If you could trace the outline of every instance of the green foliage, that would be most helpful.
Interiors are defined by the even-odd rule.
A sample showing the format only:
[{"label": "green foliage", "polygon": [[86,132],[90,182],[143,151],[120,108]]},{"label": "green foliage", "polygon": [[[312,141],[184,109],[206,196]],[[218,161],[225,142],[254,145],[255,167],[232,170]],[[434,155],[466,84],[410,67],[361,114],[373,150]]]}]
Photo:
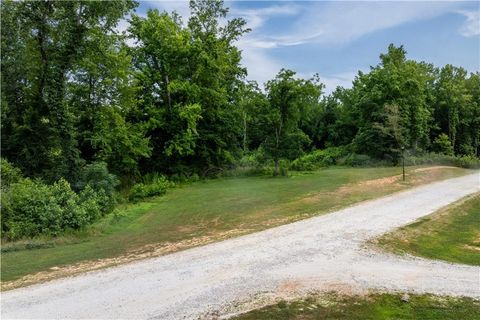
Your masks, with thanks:
[{"label": "green foliage", "polygon": [[480,167],[480,160],[478,157],[470,156],[458,156],[460,157],[455,157],[455,159],[453,163],[457,166],[465,168],[475,169],[479,169]]},{"label": "green foliage", "polygon": [[235,162],[234,166],[222,172],[221,175],[223,177],[237,177],[248,176],[269,175],[273,175],[274,171],[273,161],[268,159],[262,147],[261,147],[256,150],[246,153],[239,159]]},{"label": "green foliage", "polygon": [[456,166],[466,168],[470,168],[474,169],[476,168],[480,168],[480,159],[476,157],[470,156],[455,156],[442,154],[432,153],[426,153],[424,154],[410,155],[406,156],[405,161],[405,165],[421,165],[425,164],[432,165],[443,165]]},{"label": "green foliage", "polygon": [[28,178],[12,184],[2,195],[2,229],[4,237],[13,240],[25,237],[34,237],[41,234],[55,236],[66,230],[77,230],[85,227],[99,217],[103,198],[101,194],[95,192],[89,185],[78,195],[72,190],[67,180],[61,179],[52,185],[48,185],[39,181],[34,181]]},{"label": "green foliage", "polygon": [[129,196],[130,200],[135,202],[142,199],[150,197],[164,195],[168,188],[172,186],[172,183],[167,180],[168,179],[161,175],[150,175],[141,183],[136,184],[131,188]]},{"label": "green foliage", "polygon": [[93,163],[84,167],[79,174],[79,179],[75,185],[76,193],[65,179],[61,179],[52,184],[47,184],[39,180],[34,180],[27,178],[22,178],[19,171],[6,161],[2,159],[2,178],[6,183],[2,185],[2,231],[5,238],[16,239],[41,235],[55,236],[67,230],[77,230],[82,229],[96,220],[103,214],[112,210],[115,204],[115,187],[118,183],[118,179],[114,175],[109,173],[104,162]]},{"label": "green foliage", "polygon": [[4,158],[0,158],[0,171],[1,179],[0,177],[1,187],[2,189],[6,188],[12,184],[18,182],[23,178],[20,169],[17,168]]},{"label": "green foliage", "polygon": [[347,155],[346,149],[342,147],[331,147],[323,150],[316,150],[310,153],[296,159],[292,162],[291,167],[292,169],[302,171],[310,171],[315,170],[321,167],[325,167],[336,164],[339,159]]},{"label": "green foliage", "polygon": [[294,159],[303,153],[303,147],[310,142],[309,137],[299,128],[302,110],[308,106],[312,101],[318,101],[323,85],[319,83],[317,78],[306,80],[298,79],[294,78],[295,72],[288,70],[282,69],[277,75],[275,79],[267,82],[266,87],[268,103],[262,111],[261,116],[263,120],[265,140],[262,145],[265,153],[273,159],[275,166],[274,175],[279,175],[279,163],[280,159]]},{"label": "green foliage", "polygon": [[119,182],[117,178],[114,174],[109,173],[106,163],[102,162],[94,162],[83,167],[80,173],[79,178],[75,186],[80,190],[83,190],[88,184],[95,191],[103,190],[108,195],[113,195],[115,188]]},{"label": "green foliage", "polygon": [[351,153],[342,161],[344,165],[355,167],[367,167],[388,166],[392,164],[392,163],[386,160],[380,160],[376,158],[374,158],[368,155],[362,154]]},{"label": "green foliage", "polygon": [[[76,190],[83,192],[89,187],[98,197],[98,201],[101,207],[101,212],[109,212],[113,209],[116,202],[115,199],[115,187],[118,186],[119,182],[118,178],[113,174],[109,173],[106,163],[102,162],[94,162],[83,167],[80,172],[79,178],[75,184]],[[86,192],[90,194],[90,191]]]},{"label": "green foliage", "polygon": [[160,13],[156,10],[148,10],[146,18],[134,15],[129,30],[138,45],[131,49],[133,53],[133,66],[136,73],[137,85],[142,88],[137,93],[138,111],[134,115],[133,120],[143,125],[146,130],[153,148],[152,156],[144,163],[148,171],[165,171],[169,174],[178,173],[171,167],[184,165],[192,168],[196,168],[197,172],[215,167],[222,167],[232,162],[232,155],[238,152],[238,139],[241,126],[238,121],[239,111],[235,104],[238,100],[238,89],[245,71],[240,65],[240,51],[232,44],[246,31],[244,19],[235,18],[220,24],[220,20],[226,18],[228,9],[223,7],[223,1],[191,1],[191,15],[187,25],[183,24],[177,14]]},{"label": "green foliage", "polygon": [[[101,3],[93,1],[52,1],[32,2],[2,1],[2,40],[1,45],[2,59],[2,101],[8,105],[2,116],[6,123],[2,127],[2,153],[20,167],[27,176],[36,176],[54,182],[62,176],[74,181],[78,169],[83,163],[81,146],[82,140],[79,136],[83,134],[85,130],[79,130],[79,113],[83,109],[76,109],[78,105],[92,105],[91,101],[69,101],[68,97],[79,97],[70,90],[70,84],[77,81],[77,74],[90,73],[84,68],[78,68],[86,55],[92,57],[93,53],[98,54],[98,46],[91,45],[95,35],[108,35],[120,19],[137,5],[131,0],[118,0]],[[97,87],[93,75],[90,79],[90,88]],[[97,97],[92,91],[82,96],[88,98]],[[100,103],[95,103],[95,107],[99,107]]]},{"label": "green foliage", "polygon": [[443,133],[436,138],[435,139],[433,143],[433,149],[435,152],[447,155],[453,155],[453,147],[448,135],[447,135]]}]

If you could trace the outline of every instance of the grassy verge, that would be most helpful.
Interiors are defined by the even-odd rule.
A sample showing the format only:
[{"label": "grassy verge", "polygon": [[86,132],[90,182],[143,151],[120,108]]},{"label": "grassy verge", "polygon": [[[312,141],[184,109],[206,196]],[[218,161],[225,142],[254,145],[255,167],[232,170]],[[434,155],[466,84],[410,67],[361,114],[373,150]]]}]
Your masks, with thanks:
[{"label": "grassy verge", "polygon": [[3,243],[1,265],[2,290],[135,260],[159,255],[263,229],[338,209],[360,201],[374,198],[417,185],[461,175],[471,171],[457,168],[439,168],[428,170],[409,168],[407,182],[400,181],[399,168],[340,168],[336,167],[307,174],[300,174],[287,178],[256,177],[213,180],[195,183],[184,187],[171,190],[164,196],[140,203],[119,208],[119,215],[107,217],[84,233],[47,241],[47,246],[35,242],[29,247],[34,249],[27,250],[25,243]]},{"label": "grassy verge", "polygon": [[424,320],[431,319],[439,320],[444,319],[460,319],[467,320],[480,319],[480,302],[466,298],[441,297],[428,295],[411,295],[406,302],[400,294],[377,294],[362,296],[340,296],[332,294],[311,297],[290,302],[281,302],[275,305],[252,311],[234,318],[238,320],[259,319],[277,320],[284,319],[300,319],[304,320],[315,319],[332,319],[359,320],[376,319],[380,320],[395,319],[420,319]]},{"label": "grassy verge", "polygon": [[385,235],[376,240],[377,244],[386,249],[400,254],[408,253],[429,258],[445,260],[447,261],[472,265],[480,265],[480,193],[467,197],[435,213]]}]

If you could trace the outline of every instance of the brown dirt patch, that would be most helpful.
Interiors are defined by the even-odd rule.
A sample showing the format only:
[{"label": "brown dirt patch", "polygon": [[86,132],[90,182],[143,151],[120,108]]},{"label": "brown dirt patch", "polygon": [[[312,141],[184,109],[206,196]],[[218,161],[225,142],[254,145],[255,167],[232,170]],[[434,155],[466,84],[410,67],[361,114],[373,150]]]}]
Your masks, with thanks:
[{"label": "brown dirt patch", "polygon": [[279,285],[277,289],[277,293],[282,294],[280,295],[286,294],[290,294],[298,291],[304,287],[304,285],[301,281],[297,280],[293,280],[289,281],[286,281]]},{"label": "brown dirt patch", "polygon": [[448,166],[432,166],[430,167],[418,168],[412,171],[416,172],[420,172],[436,170],[447,169],[455,169],[458,167]]}]

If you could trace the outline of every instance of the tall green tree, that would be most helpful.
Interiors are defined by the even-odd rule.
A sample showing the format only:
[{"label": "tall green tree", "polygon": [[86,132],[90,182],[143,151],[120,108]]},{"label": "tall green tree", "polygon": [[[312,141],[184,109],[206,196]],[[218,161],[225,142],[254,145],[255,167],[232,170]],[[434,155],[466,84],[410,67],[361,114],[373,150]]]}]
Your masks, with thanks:
[{"label": "tall green tree", "polygon": [[145,167],[154,168],[160,171],[171,171],[182,170],[186,166],[199,170],[225,165],[233,160],[233,155],[241,150],[241,134],[242,124],[239,92],[246,70],[240,66],[241,54],[233,43],[244,33],[248,31],[245,27],[245,21],[241,19],[226,20],[228,9],[224,8],[223,1],[191,1],[191,16],[186,27],[176,13],[169,14],[152,10],[147,13],[147,18],[133,16],[129,30],[137,44],[133,49],[134,62],[138,84],[142,89],[138,93],[137,100],[139,112],[135,120],[145,124],[154,149],[152,158],[146,162]]},{"label": "tall green tree", "polygon": [[429,102],[431,95],[431,83],[434,78],[434,71],[433,66],[406,59],[406,52],[402,46],[398,47],[390,45],[387,53],[380,55],[380,64],[372,68],[368,74],[360,72],[355,81],[352,89],[354,98],[349,107],[357,117],[358,131],[353,141],[354,149],[360,153],[364,153],[380,158],[389,157],[398,158],[397,142],[382,129],[388,125],[388,112],[385,112],[388,105],[394,105],[398,107],[400,117],[399,126],[406,147],[414,150],[425,149],[429,146],[429,134],[431,118],[431,109]]},{"label": "tall green tree", "polygon": [[283,158],[293,159],[301,155],[305,147],[310,141],[307,135],[301,130],[299,126],[303,111],[308,107],[312,100],[318,100],[321,93],[322,86],[316,79],[306,80],[294,78],[295,72],[288,70],[282,69],[273,80],[266,82],[266,91],[268,100],[268,104],[264,110],[262,116],[264,123],[264,132],[265,140],[262,145],[267,154],[273,159],[275,167],[275,175],[279,174],[279,160]]},{"label": "tall green tree", "polygon": [[250,31],[246,26],[246,21],[241,18],[227,19],[228,10],[222,0],[201,0],[197,1],[190,1],[191,15],[188,23],[193,39],[194,62],[195,66],[191,81],[199,87],[198,102],[202,107],[202,118],[199,122],[198,128],[199,138],[195,148],[196,157],[191,162],[196,166],[206,168],[220,166],[231,163],[236,155],[240,154],[242,145],[242,111],[239,107],[239,96],[241,84],[247,72],[241,64],[241,52],[235,45],[236,41],[244,34]]},{"label": "tall green tree", "polygon": [[[67,84],[70,80],[73,67],[85,54],[90,33],[95,28],[105,33],[112,32],[119,19],[135,6],[134,2],[125,0],[103,2],[85,1],[62,1],[2,2],[2,18],[8,22],[2,26],[2,79],[2,101],[7,104],[5,118],[8,122],[2,128],[2,153],[19,165],[27,175],[44,177],[50,180],[55,180],[62,176],[71,178],[75,176],[81,160],[76,129],[77,118],[72,106],[66,100]],[[25,66],[13,67],[12,61],[25,61]]]},{"label": "tall green tree", "polygon": [[132,118],[135,122],[143,124],[150,139],[153,149],[152,157],[145,164],[154,170],[165,171],[186,156],[193,155],[198,137],[197,126],[201,116],[202,108],[198,101],[199,86],[191,82],[192,70],[195,66],[192,44],[192,37],[190,31],[182,26],[181,20],[175,13],[171,15],[165,12],[161,13],[157,10],[149,10],[146,18],[134,15],[129,30],[137,44],[131,51],[134,57],[135,75],[139,89],[136,96],[137,112]]}]

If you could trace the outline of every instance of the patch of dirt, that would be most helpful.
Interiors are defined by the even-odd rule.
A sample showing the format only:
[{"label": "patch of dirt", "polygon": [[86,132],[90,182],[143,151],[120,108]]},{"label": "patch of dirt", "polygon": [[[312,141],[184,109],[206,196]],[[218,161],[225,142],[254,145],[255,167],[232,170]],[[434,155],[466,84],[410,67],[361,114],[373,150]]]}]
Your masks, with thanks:
[{"label": "patch of dirt", "polygon": [[362,187],[371,186],[382,186],[395,184],[397,182],[402,178],[402,175],[394,175],[396,176],[392,176],[376,179],[363,181],[358,184],[358,186]]},{"label": "patch of dirt", "polygon": [[49,281],[54,279],[77,275],[78,274],[136,261],[160,256],[178,251],[219,241],[249,233],[253,230],[250,229],[234,229],[229,231],[213,233],[207,235],[184,240],[177,242],[170,242],[158,244],[150,244],[128,252],[120,256],[112,258],[107,258],[90,261],[86,261],[66,266],[55,266],[46,271],[42,271],[35,274],[28,275],[16,280],[1,283],[1,290],[3,291],[38,283]]},{"label": "patch of dirt", "polygon": [[290,281],[286,281],[280,284],[277,289],[277,292],[282,295],[286,293],[288,294],[299,291],[299,289],[303,288],[305,286],[304,285],[301,281],[297,280],[288,280]]},{"label": "patch of dirt", "polygon": [[323,291],[332,293],[351,296],[352,295],[363,295],[367,293],[366,291],[345,283],[329,283],[324,285]]},{"label": "patch of dirt", "polygon": [[420,172],[436,170],[445,169],[455,169],[458,167],[448,166],[442,166],[438,165],[440,166],[435,166],[419,168],[413,170],[413,172]]}]

